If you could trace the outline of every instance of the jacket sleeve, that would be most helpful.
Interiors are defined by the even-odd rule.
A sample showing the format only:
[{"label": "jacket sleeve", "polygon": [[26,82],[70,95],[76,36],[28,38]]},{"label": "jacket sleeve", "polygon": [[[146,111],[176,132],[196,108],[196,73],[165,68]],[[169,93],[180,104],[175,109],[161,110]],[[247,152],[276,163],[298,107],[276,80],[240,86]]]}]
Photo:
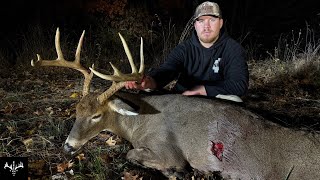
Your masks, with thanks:
[{"label": "jacket sleeve", "polygon": [[223,66],[222,70],[223,70],[222,74],[224,78],[224,80],[215,82],[209,85],[205,85],[205,88],[208,96],[215,97],[219,94],[228,95],[234,95],[241,96],[245,95],[248,89],[249,81],[249,76],[246,53],[245,52],[243,48],[239,45],[237,46],[229,47],[229,52],[227,52],[225,57],[226,57],[220,66],[222,65]]},{"label": "jacket sleeve", "polygon": [[176,78],[181,70],[183,66],[183,54],[184,49],[182,45],[177,45],[171,52],[167,57],[164,63],[162,64],[157,68],[153,69],[149,72],[146,74],[150,76],[156,81],[158,89],[163,87]]}]

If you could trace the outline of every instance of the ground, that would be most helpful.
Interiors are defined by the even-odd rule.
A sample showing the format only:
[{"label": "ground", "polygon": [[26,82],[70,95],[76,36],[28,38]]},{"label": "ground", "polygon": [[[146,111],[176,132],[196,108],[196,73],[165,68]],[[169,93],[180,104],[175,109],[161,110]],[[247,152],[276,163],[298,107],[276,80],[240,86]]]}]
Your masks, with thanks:
[{"label": "ground", "polygon": [[[128,142],[113,134],[104,132],[91,140],[83,147],[82,152],[75,157],[70,157],[62,152],[62,145],[69,133],[75,118],[75,106],[81,97],[82,77],[70,70],[40,69],[31,69],[23,70],[7,69],[0,74],[0,143],[0,156],[19,156],[28,157],[29,165],[29,176],[33,179],[63,179],[67,177],[71,179],[142,179],[165,179],[160,173],[154,170],[135,166],[125,160],[126,152],[132,147]],[[292,128],[301,129],[318,133],[320,129],[320,99],[318,87],[296,85],[292,82],[290,87],[285,83],[256,85],[251,86],[248,95],[245,99],[244,106],[276,123]],[[94,77],[92,85],[92,91],[103,91],[108,83]],[[193,170],[187,177],[214,179],[219,179],[218,175],[205,176]],[[115,145],[110,142],[110,136],[116,141]]]}]

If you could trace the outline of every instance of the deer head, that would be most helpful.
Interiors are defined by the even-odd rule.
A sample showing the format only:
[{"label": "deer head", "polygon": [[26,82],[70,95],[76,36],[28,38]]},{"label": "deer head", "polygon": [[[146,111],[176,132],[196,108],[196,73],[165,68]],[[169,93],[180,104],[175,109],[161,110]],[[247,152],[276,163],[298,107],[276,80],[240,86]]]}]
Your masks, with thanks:
[{"label": "deer head", "polygon": [[[90,67],[91,72],[80,64],[80,53],[83,41],[85,31],[84,30],[79,41],[75,56],[75,60],[71,61],[64,59],[60,45],[60,35],[59,28],[57,28],[55,38],[55,45],[58,58],[55,60],[42,60],[39,54],[37,54],[38,59],[37,61],[31,60],[31,66],[56,66],[72,68],[79,71],[84,75],[83,96],[76,108],[76,120],[70,133],[64,145],[64,150],[68,153],[74,154],[79,149],[89,140],[100,132],[106,128],[103,124],[105,119],[114,119],[111,117],[116,115],[116,113],[133,115],[137,114],[135,112],[127,111],[120,108],[119,103],[122,103],[111,97],[112,95],[122,88],[124,87],[125,81],[141,81],[143,77],[144,69],[143,42],[141,37],[140,56],[140,67],[138,71],[135,65],[130,51],[126,42],[120,33],[119,34],[131,67],[132,73],[130,74],[123,74],[110,62],[111,65],[114,71],[114,75],[106,75],[94,70],[94,66]],[[113,81],[112,85],[107,90],[100,94],[90,93],[89,88],[93,73],[106,80]]]}]

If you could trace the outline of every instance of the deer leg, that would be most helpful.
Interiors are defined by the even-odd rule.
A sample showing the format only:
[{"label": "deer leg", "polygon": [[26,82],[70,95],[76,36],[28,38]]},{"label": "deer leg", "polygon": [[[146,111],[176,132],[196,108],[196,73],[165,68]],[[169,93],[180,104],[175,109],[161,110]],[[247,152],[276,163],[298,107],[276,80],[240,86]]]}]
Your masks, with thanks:
[{"label": "deer leg", "polygon": [[159,170],[165,175],[168,177],[173,176],[178,176],[179,172],[183,172],[185,168],[188,164],[187,162],[182,155],[177,149],[178,148],[173,148],[169,146],[161,145],[158,144],[157,147],[159,149],[155,150],[155,151],[149,148],[145,147],[137,148],[130,150],[127,154],[127,158],[130,162]]},{"label": "deer leg", "polygon": [[150,149],[144,148],[137,148],[130,150],[127,154],[127,156],[126,156],[128,160],[135,164],[153,168],[157,169],[161,169],[161,165],[159,163],[158,158],[157,158],[155,153],[153,153]]}]

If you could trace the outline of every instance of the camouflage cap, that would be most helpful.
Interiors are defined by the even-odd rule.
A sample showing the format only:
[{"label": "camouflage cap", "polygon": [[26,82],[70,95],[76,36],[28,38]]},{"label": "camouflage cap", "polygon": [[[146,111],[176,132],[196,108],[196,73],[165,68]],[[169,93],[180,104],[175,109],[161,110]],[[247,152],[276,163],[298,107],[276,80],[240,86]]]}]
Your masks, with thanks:
[{"label": "camouflage cap", "polygon": [[208,15],[219,17],[221,18],[222,16],[221,17],[221,12],[218,4],[213,2],[205,1],[207,2],[204,2],[197,7],[195,12],[194,15],[194,20],[195,20],[201,16]]}]

